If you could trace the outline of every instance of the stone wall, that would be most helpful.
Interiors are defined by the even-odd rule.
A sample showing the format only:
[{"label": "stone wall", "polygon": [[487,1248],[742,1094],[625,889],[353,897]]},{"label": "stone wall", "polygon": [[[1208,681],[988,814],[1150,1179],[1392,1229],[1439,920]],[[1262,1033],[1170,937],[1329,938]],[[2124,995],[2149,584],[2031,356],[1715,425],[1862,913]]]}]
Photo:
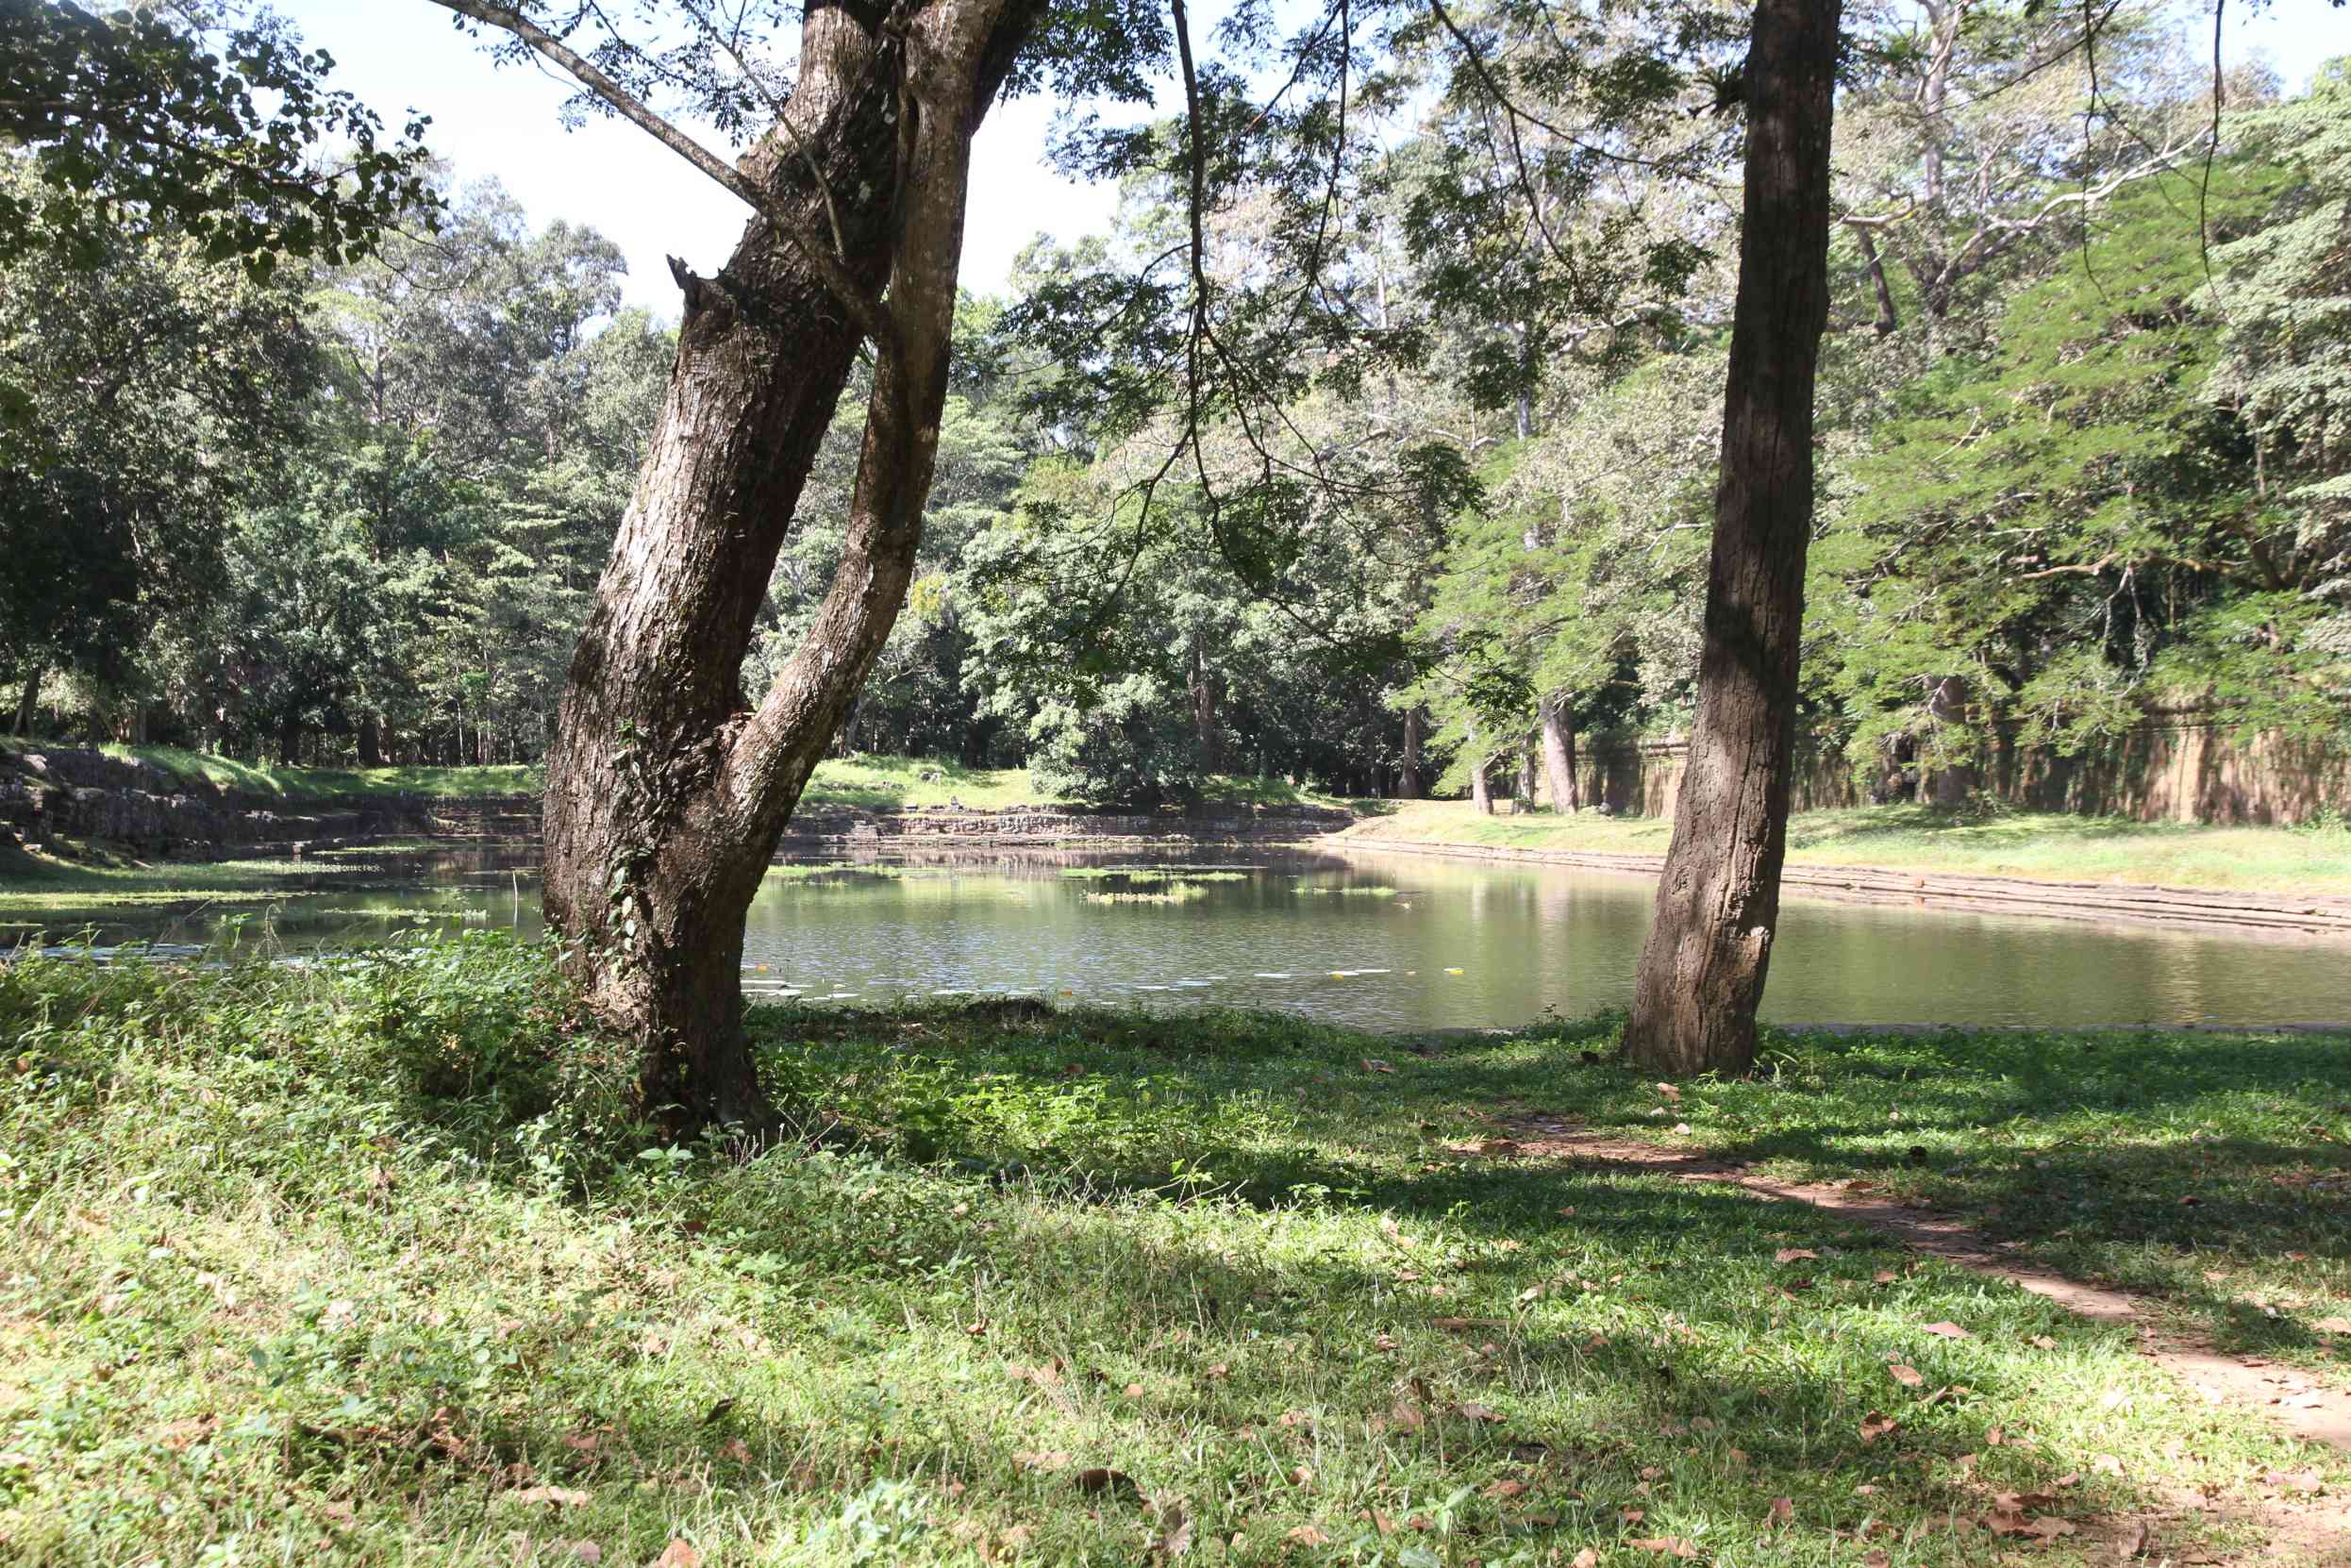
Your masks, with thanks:
[{"label": "stone wall", "polygon": [[[12,756],[0,752],[0,836],[33,844],[58,838],[100,840],[160,857],[194,858],[273,846],[284,850],[344,840],[419,835],[447,838],[531,839],[540,833],[539,801],[529,795],[451,798],[414,795],[351,796],[303,804],[186,782],[147,762],[119,760],[95,751],[56,749]],[[1120,840],[1288,841],[1339,830],[1355,819],[1344,809],[1306,807],[1219,807],[1194,812],[1104,810],[1021,806],[995,811],[943,808],[868,809],[812,803],[794,815],[786,842],[800,849],[817,843],[938,845]]]},{"label": "stone wall", "polygon": [[292,802],[183,780],[148,762],[113,759],[96,751],[60,749],[0,756],[0,837],[30,844],[58,839],[100,840],[143,853],[190,859],[272,847],[287,850],[334,841],[394,836],[490,837],[530,836],[538,831],[538,802],[529,796],[453,800],[419,795],[355,796],[312,803]]},{"label": "stone wall", "polygon": [[[2024,745],[2011,725],[1997,733],[1980,782],[1993,797],[2018,807],[2155,821],[2292,825],[2326,811],[2351,812],[2351,754],[2268,733],[2241,738],[2207,713],[2160,712],[2103,748],[2068,758],[2050,747]],[[1619,814],[1668,815],[1687,760],[1687,741],[1675,739],[1588,744],[1578,748],[1578,783],[1586,805],[1599,804]],[[1867,800],[1843,755],[1832,745],[1805,744],[1800,751],[1794,782],[1796,810],[1855,806]]]}]

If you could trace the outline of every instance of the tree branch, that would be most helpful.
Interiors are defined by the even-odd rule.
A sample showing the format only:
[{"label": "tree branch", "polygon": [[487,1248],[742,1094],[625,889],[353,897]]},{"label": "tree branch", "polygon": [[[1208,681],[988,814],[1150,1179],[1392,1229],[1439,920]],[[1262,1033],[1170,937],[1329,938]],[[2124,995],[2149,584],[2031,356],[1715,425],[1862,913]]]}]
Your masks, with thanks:
[{"label": "tree branch", "polygon": [[557,64],[614,109],[754,209],[792,242],[853,321],[878,344],[890,349],[896,342],[896,331],[878,297],[859,285],[839,255],[738,169],[651,108],[598,67],[521,13],[514,6],[492,0],[425,0],[459,14],[505,31]]}]

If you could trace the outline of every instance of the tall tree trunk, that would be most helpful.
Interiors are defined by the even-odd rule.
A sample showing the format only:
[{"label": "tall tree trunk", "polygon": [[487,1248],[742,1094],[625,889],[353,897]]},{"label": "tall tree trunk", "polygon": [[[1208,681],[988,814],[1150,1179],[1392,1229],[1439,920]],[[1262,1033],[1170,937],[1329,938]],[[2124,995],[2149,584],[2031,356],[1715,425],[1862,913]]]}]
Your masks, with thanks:
[{"label": "tall tree trunk", "polygon": [[887,287],[886,320],[840,565],[804,641],[753,712],[743,711],[738,674],[771,573],[862,334],[809,259],[765,222],[754,222],[716,283],[679,271],[688,307],[666,401],[572,666],[548,769],[544,901],[551,926],[574,940],[575,965],[598,1013],[642,1041],[641,1094],[680,1134],[715,1122],[764,1126],[773,1118],[743,1038],[740,967],[746,912],[790,813],[890,631],[911,577],[944,396],[971,142],[1040,0],[937,0],[910,15],[817,4],[806,11],[799,77],[784,119],[746,162],[746,172],[810,234],[841,237],[841,265],[870,299]]},{"label": "tall tree trunk", "polygon": [[1554,812],[1573,813],[1579,806],[1574,754],[1575,741],[1569,703],[1564,693],[1554,693],[1543,698],[1539,706],[1542,757],[1546,790],[1550,808]]},{"label": "tall tree trunk", "polygon": [[28,671],[13,718],[10,734],[21,737],[31,737],[37,713],[40,692],[45,675],[43,666],[37,660]]},{"label": "tall tree trunk", "polygon": [[1201,767],[1206,773],[1218,774],[1224,770],[1224,752],[1216,692],[1202,651],[1195,642],[1191,653],[1189,692]]},{"label": "tall tree trunk", "polygon": [[[1953,810],[1965,804],[1976,784],[1976,770],[1964,763],[1929,769],[1923,759],[1921,766],[1921,803]],[[1928,695],[1927,711],[1938,730],[1965,724],[1967,684],[1963,676],[1948,676],[1937,680]],[[1932,749],[1940,753],[1943,748],[1939,744]]]},{"label": "tall tree trunk", "polygon": [[278,728],[277,752],[280,765],[289,768],[298,766],[302,729],[298,721],[290,718],[281,721]]},{"label": "tall tree trunk", "polygon": [[380,716],[373,712],[362,715],[358,730],[358,765],[363,768],[372,769],[383,766],[382,731]]},{"label": "tall tree trunk", "polygon": [[1513,810],[1525,812],[1532,809],[1537,788],[1537,747],[1531,741],[1523,741],[1519,746],[1513,787]]},{"label": "tall tree trunk", "polygon": [[1423,795],[1422,775],[1423,770],[1426,715],[1418,704],[1405,710],[1402,759],[1398,787],[1399,798],[1417,799]]},{"label": "tall tree trunk", "polygon": [[1792,778],[1805,561],[1813,515],[1813,407],[1819,340],[1826,324],[1829,150],[1841,0],[1759,0],[1744,76],[1747,137],[1740,277],[1726,390],[1724,433],[1695,719],[1669,849],[1626,1033],[1626,1051],[1646,1068],[1665,1075],[1745,1070],[1754,1059],[1756,1010],[1762,995],[1776,919]]},{"label": "tall tree trunk", "polygon": [[1467,733],[1467,747],[1471,760],[1469,769],[1472,799],[1478,811],[1483,814],[1492,814],[1493,809],[1489,773],[1491,755],[1480,747],[1479,736],[1473,726]]}]

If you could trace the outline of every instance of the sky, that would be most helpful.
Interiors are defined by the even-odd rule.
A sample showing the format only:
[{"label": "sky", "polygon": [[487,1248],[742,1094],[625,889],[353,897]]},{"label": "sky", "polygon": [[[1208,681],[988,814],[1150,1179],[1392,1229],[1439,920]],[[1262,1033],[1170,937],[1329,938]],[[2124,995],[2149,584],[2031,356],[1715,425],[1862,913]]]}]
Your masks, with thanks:
[{"label": "sky", "polygon": [[[558,110],[570,89],[550,71],[493,63],[476,42],[456,30],[448,14],[422,0],[275,0],[275,8],[299,24],[307,42],[335,57],[332,84],[349,89],[396,127],[413,110],[433,117],[427,142],[465,181],[495,175],[540,224],[560,218],[595,227],[619,244],[629,262],[628,299],[668,318],[676,315],[677,296],[663,259],[676,254],[705,275],[719,270],[748,216],[741,203],[634,126],[604,118],[567,131]],[[1043,148],[1053,105],[1043,98],[999,103],[990,113],[976,142],[962,266],[963,286],[982,293],[1001,290],[1015,254],[1041,231],[1066,242],[1106,226],[1116,203],[1112,190],[1066,181],[1046,164]],[[2351,52],[2351,7],[2334,8],[2325,0],[2276,0],[2258,14],[2237,0],[2224,24],[2224,52],[2229,61],[2264,57],[2296,91],[2324,59]]]}]

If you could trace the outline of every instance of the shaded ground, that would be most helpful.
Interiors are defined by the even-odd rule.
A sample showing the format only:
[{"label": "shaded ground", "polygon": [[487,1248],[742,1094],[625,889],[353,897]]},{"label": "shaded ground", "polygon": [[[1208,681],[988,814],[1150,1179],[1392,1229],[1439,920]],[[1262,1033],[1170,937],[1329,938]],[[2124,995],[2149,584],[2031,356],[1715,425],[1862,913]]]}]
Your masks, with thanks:
[{"label": "shaded ground", "polygon": [[[1842,1564],[2343,1560],[2329,1523],[2351,1478],[2343,1457],[2191,1393],[2147,1360],[2133,1326],[2079,1316],[1860,1221],[1647,1164],[1652,1148],[1728,1152],[1773,1180],[1864,1179],[1888,1197],[1962,1194],[2035,1267],[2159,1272],[2169,1311],[2218,1337],[2241,1320],[2203,1267],[2278,1309],[2241,1324],[2323,1377],[2337,1347],[2346,1251],[2335,1111],[2344,1041],[2197,1037],[1776,1038],[1767,1080],[1659,1088],[1610,1064],[1608,1022],[1464,1041],[1388,1039],[1268,1016],[1054,1013],[1034,1004],[883,1014],[759,1009],[756,1028],[773,1079],[802,1109],[809,1141],[756,1158],[651,1148],[617,1104],[627,1063],[580,1029],[536,956],[472,941],[322,972],[148,977],[25,964],[0,973],[0,1025],[15,1072],[0,1080],[0,1193],[16,1224],[15,1259],[0,1289],[0,1557],[58,1561],[191,1560],[233,1542],[240,1560],[503,1562],[647,1562],[681,1539],[706,1562],[1366,1563]],[[1530,1155],[1546,1126],[1624,1144],[1616,1163]]]}]

